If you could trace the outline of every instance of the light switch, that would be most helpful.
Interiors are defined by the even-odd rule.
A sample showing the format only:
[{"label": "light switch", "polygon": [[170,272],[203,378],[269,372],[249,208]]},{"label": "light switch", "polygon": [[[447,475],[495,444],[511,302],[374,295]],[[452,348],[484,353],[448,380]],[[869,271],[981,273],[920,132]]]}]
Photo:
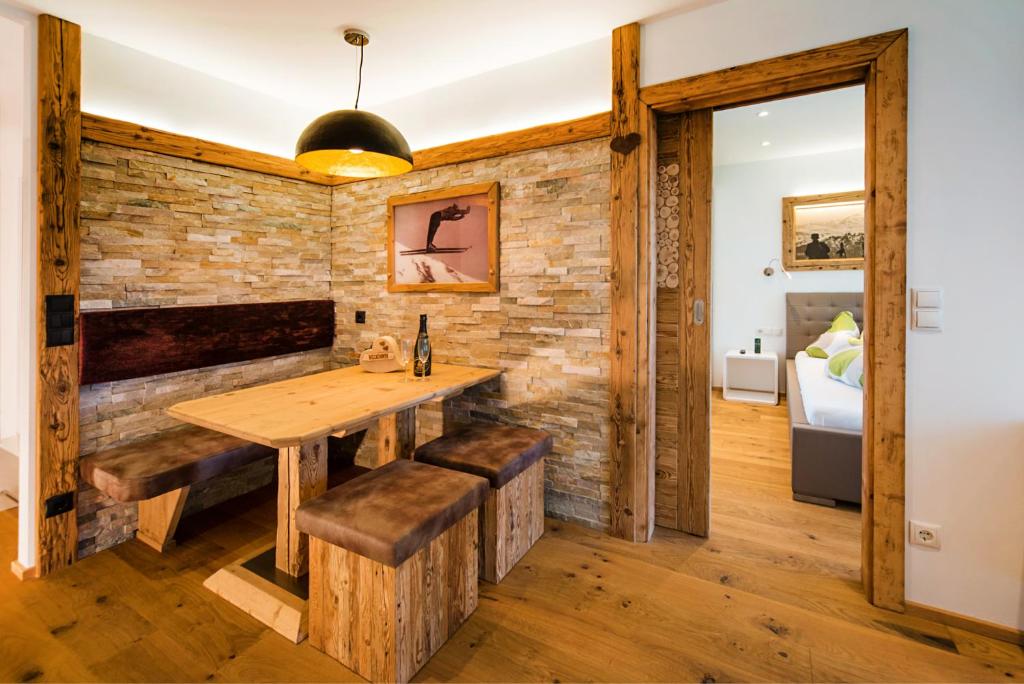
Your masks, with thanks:
[{"label": "light switch", "polygon": [[915,309],[914,314],[914,328],[919,330],[938,331],[942,331],[942,312],[938,309]]},{"label": "light switch", "polygon": [[942,289],[915,289],[913,292],[913,307],[923,309],[942,309]]}]

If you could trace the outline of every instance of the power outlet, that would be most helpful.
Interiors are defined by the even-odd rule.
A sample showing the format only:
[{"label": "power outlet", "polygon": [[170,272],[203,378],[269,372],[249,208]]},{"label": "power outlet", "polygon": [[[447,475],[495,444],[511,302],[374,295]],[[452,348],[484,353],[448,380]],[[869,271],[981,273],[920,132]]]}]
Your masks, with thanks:
[{"label": "power outlet", "polygon": [[916,545],[937,549],[941,549],[941,526],[932,524],[915,521],[910,521],[910,543]]}]

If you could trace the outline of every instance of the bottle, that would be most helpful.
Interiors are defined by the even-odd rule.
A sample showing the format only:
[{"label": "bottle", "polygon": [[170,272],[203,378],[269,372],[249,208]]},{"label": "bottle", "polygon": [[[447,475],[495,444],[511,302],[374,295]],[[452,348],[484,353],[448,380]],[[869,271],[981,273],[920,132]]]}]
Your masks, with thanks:
[{"label": "bottle", "polygon": [[761,352],[761,338],[755,338],[754,341],[754,353],[756,354],[760,354]]},{"label": "bottle", "polygon": [[[431,376],[432,356],[432,351],[427,331],[427,314],[421,314],[419,330],[414,347],[414,376],[419,377]],[[425,362],[421,361],[425,356]]]}]

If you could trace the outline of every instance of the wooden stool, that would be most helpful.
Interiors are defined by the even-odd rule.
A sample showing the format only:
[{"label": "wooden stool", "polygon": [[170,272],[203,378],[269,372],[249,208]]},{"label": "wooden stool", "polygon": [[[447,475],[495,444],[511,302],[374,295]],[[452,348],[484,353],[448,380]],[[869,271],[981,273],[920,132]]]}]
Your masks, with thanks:
[{"label": "wooden stool", "polygon": [[493,583],[499,583],[541,536],[544,530],[544,457],[552,448],[552,437],[542,430],[499,424],[476,424],[425,443],[415,451],[414,458],[418,461],[485,477],[489,480],[491,489],[480,518],[481,578]]},{"label": "wooden stool", "polygon": [[400,459],[343,484],[303,504],[297,511],[296,526],[310,537],[310,560],[308,616],[310,644],[370,681],[408,681],[475,610],[478,600],[477,510],[488,493],[487,481],[479,477]]}]

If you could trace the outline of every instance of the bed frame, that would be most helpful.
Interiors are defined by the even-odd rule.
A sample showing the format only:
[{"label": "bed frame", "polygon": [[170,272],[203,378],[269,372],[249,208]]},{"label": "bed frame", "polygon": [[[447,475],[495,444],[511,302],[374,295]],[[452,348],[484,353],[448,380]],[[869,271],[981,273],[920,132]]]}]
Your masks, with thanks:
[{"label": "bed frame", "polygon": [[861,504],[862,436],[860,431],[815,426],[808,423],[803,406],[794,360],[796,353],[803,350],[827,328],[837,313],[844,310],[852,311],[859,326],[863,327],[863,293],[786,293],[787,320],[786,351],[787,401],[790,418],[793,498],[798,501],[833,506],[839,501]]}]

